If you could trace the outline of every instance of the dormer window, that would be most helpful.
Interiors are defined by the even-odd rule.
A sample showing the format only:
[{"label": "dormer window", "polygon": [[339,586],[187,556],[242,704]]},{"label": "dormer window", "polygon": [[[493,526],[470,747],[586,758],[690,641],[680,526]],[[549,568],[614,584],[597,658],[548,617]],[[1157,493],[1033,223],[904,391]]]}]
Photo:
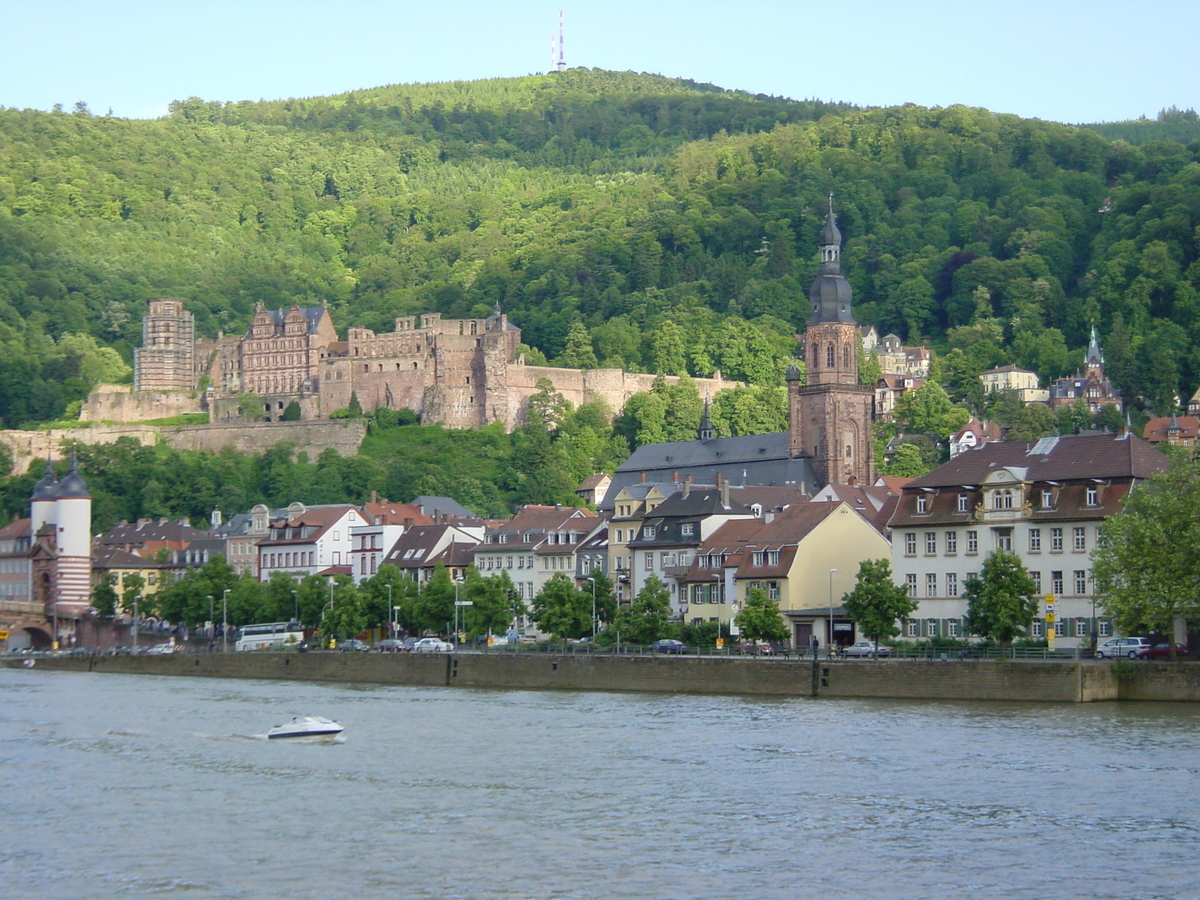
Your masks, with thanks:
[{"label": "dormer window", "polygon": [[969,494],[962,493],[957,496],[957,512],[969,512]]},{"label": "dormer window", "polygon": [[917,498],[917,514],[924,514],[928,513],[928,495],[924,494],[920,494]]},{"label": "dormer window", "polygon": [[655,528],[651,526],[645,526],[643,529],[643,539],[648,540],[652,540],[655,536]]},{"label": "dormer window", "polygon": [[1053,504],[1053,493],[1051,489],[1047,488],[1043,488],[1041,492],[1041,508],[1046,509],[1052,508]]},{"label": "dormer window", "polygon": [[1098,487],[1094,485],[1089,485],[1086,489],[1086,505],[1090,506],[1094,506],[1098,505]]},{"label": "dormer window", "polygon": [[994,510],[1013,509],[1013,493],[1011,489],[1003,489],[992,492],[992,507]]},{"label": "dormer window", "polygon": [[683,523],[681,527],[681,535],[686,538],[693,537],[695,532],[695,523]]}]

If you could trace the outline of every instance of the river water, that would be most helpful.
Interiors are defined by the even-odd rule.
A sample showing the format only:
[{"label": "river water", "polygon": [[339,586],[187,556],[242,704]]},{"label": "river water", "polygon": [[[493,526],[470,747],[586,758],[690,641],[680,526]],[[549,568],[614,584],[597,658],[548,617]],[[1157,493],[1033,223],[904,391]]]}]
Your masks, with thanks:
[{"label": "river water", "polygon": [[[1062,705],[901,702],[484,691],[136,676],[0,669],[0,753],[6,777],[0,812],[0,896],[7,898],[187,897],[198,898],[603,898],[962,898],[1200,898],[1200,709],[1191,704]],[[264,732],[294,714],[329,715],[347,727],[338,743],[267,741]]]}]

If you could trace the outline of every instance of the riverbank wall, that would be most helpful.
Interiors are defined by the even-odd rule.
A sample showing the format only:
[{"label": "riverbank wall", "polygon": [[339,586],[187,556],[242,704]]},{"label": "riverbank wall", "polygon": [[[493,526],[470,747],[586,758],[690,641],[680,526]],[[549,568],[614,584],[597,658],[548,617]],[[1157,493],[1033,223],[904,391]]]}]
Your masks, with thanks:
[{"label": "riverbank wall", "polygon": [[154,656],[7,658],[5,664],[76,672],[292,680],[495,689],[649,692],[927,700],[984,700],[1041,702],[1164,701],[1200,702],[1200,665],[1154,663],[864,660],[817,661],[788,659],[529,653],[395,654],[261,652]]}]

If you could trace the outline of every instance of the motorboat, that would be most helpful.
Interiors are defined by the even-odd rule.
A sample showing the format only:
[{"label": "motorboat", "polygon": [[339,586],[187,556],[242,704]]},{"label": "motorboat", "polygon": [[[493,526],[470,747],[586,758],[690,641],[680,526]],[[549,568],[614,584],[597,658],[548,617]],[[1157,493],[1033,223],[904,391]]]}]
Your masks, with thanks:
[{"label": "motorboat", "polygon": [[330,737],[339,735],[345,728],[335,721],[323,717],[306,715],[293,717],[290,722],[271,728],[267,734],[268,739],[287,738],[318,737]]}]

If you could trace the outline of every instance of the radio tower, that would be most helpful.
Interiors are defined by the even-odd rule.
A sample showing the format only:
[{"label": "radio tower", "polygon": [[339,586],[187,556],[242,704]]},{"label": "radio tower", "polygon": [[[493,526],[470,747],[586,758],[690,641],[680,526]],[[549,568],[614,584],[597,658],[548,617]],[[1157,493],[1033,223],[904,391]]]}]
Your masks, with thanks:
[{"label": "radio tower", "polygon": [[560,10],[560,26],[558,38],[558,56],[557,63],[553,65],[554,70],[560,72],[565,70],[566,66],[564,54],[564,39],[563,12]]}]

